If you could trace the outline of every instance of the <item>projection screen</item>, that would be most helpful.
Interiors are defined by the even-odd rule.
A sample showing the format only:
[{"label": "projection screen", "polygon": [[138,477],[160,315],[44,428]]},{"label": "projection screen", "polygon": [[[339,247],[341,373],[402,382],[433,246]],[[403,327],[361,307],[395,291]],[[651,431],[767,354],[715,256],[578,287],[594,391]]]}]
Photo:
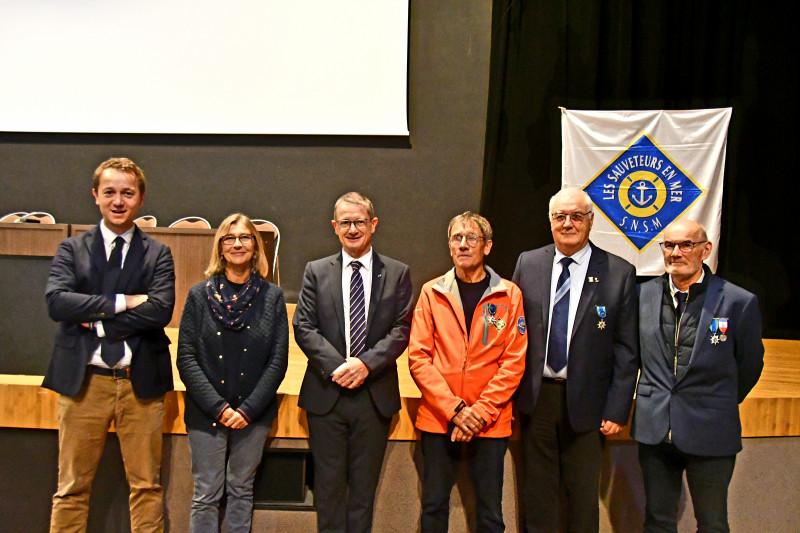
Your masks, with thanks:
[{"label": "projection screen", "polygon": [[408,135],[407,102],[408,0],[235,0],[226,2],[207,0],[0,0],[0,131],[15,132],[379,135]]}]

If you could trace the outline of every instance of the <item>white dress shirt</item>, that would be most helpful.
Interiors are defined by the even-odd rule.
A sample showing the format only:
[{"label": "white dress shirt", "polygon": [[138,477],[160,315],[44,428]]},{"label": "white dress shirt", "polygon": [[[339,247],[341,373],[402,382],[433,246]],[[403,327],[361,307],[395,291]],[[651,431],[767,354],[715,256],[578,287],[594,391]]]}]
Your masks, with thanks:
[{"label": "white dress shirt", "polygon": [[[578,306],[587,273],[592,251],[588,242],[581,250],[570,256],[573,260],[569,267],[570,278],[568,326],[567,349],[567,358],[568,360],[572,333]],[[556,246],[551,279],[550,301],[548,323],[552,321],[553,304],[556,292],[558,280],[562,272],[561,259],[568,257],[559,251]],[[543,373],[543,377],[556,378],[567,378],[567,365],[558,373],[553,372],[547,364],[546,358]],[[549,340],[549,324],[547,340]]]},{"label": "white dress shirt", "polygon": [[[132,238],[134,227],[122,234],[118,235],[106,227],[103,221],[100,224],[100,231],[103,238],[106,256],[107,261],[113,249],[115,240],[117,236],[121,236],[125,242],[122,251],[122,261],[121,265],[123,268]],[[130,366],[132,355],[131,350],[127,342],[124,342],[124,356],[115,366],[115,368],[124,368]],[[103,360],[101,356],[101,347],[98,347],[90,359],[89,364],[105,368],[110,368]],[[126,310],[125,294],[117,294],[115,297],[115,313],[118,314]],[[104,338],[105,334],[102,321],[99,321],[94,324],[98,337]]]},{"label": "white dress shirt", "polygon": [[369,310],[372,280],[373,251],[371,247],[369,251],[361,257],[354,259],[342,249],[342,261],[343,265],[342,274],[342,283],[343,305],[345,325],[345,337],[347,349],[347,356],[350,357],[350,286],[353,269],[350,262],[357,260],[362,264],[360,271],[362,277],[365,301],[365,319],[369,318]]}]

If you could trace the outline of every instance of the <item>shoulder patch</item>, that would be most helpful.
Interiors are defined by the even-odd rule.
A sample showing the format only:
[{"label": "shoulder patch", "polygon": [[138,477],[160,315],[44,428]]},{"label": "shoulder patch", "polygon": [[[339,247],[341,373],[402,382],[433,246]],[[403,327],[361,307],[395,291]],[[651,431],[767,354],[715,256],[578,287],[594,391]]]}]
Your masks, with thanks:
[{"label": "shoulder patch", "polygon": [[524,317],[519,317],[517,323],[517,327],[520,334],[524,335],[526,330],[526,325]]}]

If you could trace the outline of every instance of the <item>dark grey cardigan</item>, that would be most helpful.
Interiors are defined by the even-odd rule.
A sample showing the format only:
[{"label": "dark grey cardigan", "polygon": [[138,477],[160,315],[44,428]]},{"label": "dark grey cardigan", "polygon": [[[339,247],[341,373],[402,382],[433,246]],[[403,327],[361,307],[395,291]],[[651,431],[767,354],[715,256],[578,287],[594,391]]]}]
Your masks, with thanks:
[{"label": "dark grey cardigan", "polygon": [[[225,398],[225,366],[223,358],[222,325],[210,312],[205,291],[206,280],[192,287],[187,298],[180,324],[177,363],[180,377],[187,389],[184,420],[187,427],[213,433],[222,427],[217,418],[229,406]],[[266,281],[247,312],[243,334],[247,355],[242,360],[238,394],[244,398],[237,409],[250,423],[267,418],[273,419],[277,414],[276,392],[285,375],[288,363],[288,318],[282,289]]]}]

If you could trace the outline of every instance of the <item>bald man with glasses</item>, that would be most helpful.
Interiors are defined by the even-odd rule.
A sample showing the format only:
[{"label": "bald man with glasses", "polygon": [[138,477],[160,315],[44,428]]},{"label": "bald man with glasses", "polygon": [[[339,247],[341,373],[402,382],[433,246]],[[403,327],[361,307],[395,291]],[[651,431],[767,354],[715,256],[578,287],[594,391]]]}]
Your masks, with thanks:
[{"label": "bald man with glasses", "polygon": [[642,373],[638,383],[632,435],[639,443],[639,460],[643,472],[646,500],[645,532],[677,532],[678,510],[684,470],[686,475],[699,531],[729,531],[727,516],[727,492],[734,468],[736,454],[742,449],[740,420],[738,406],[757,382],[762,371],[764,351],[761,334],[761,317],[756,296],[714,275],[704,263],[713,248],[702,225],[693,220],[679,220],[666,227],[661,244],[666,270],[666,274],[640,285],[639,320]]}]

